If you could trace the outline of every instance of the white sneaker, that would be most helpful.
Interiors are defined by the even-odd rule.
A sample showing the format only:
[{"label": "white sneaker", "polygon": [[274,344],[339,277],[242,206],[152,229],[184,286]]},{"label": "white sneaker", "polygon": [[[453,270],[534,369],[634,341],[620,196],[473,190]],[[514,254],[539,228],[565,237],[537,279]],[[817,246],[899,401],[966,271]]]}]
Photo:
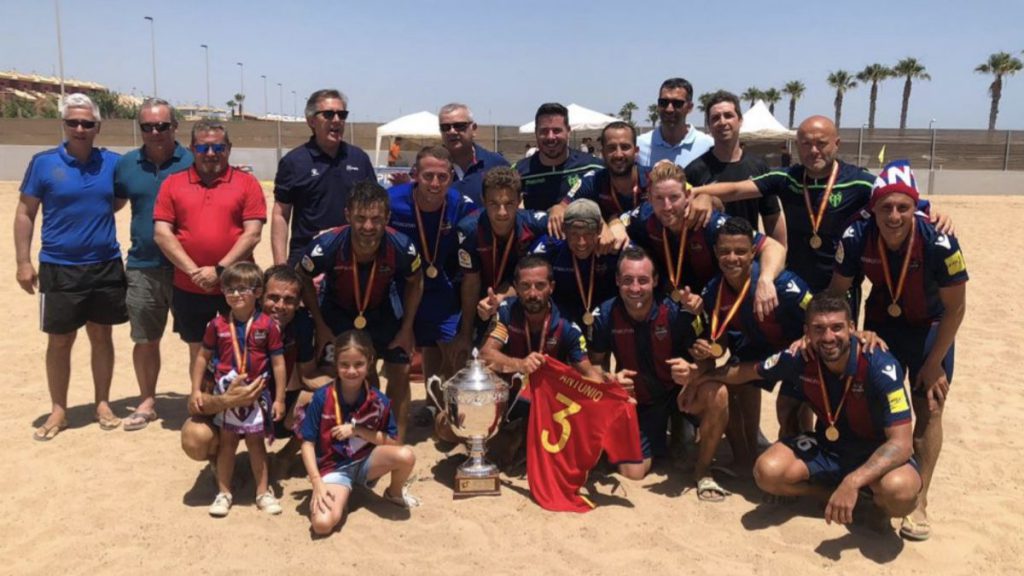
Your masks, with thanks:
[{"label": "white sneaker", "polygon": [[219,492],[214,501],[209,508],[208,513],[214,517],[225,517],[228,515],[232,502],[232,497],[231,493]]},{"label": "white sneaker", "polygon": [[259,509],[271,515],[277,515],[282,513],[282,508],[278,501],[270,491],[269,491],[257,497],[256,502]]}]

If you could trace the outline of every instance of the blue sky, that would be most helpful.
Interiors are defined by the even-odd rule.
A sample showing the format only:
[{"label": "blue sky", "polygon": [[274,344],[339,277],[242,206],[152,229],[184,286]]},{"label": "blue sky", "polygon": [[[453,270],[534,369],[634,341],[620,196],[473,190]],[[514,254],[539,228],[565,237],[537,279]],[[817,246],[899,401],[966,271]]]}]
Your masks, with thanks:
[{"label": "blue sky", "polygon": [[[531,120],[537,105],[545,101],[575,102],[607,113],[632,100],[643,110],[656,99],[658,84],[667,77],[682,76],[693,82],[697,94],[723,88],[739,93],[748,87],[780,87],[788,80],[803,80],[808,90],[796,109],[798,118],[814,113],[832,114],[833,93],[824,80],[830,71],[842,68],[853,73],[874,62],[890,64],[910,55],[924,63],[933,81],[915,82],[909,117],[910,127],[925,127],[933,117],[940,128],[986,128],[991,77],[972,72],[995,51],[1008,51],[1022,57],[1024,5],[1020,0],[930,1],[925,0],[837,2],[808,1],[656,2],[569,2],[526,0],[516,2],[397,0],[382,2],[239,1],[61,0],[65,76],[97,81],[119,91],[152,92],[149,15],[155,19],[159,94],[175,103],[205,103],[204,43],[209,45],[213,105],[222,106],[240,87],[238,62],[243,61],[248,110],[263,113],[263,75],[268,76],[270,111],[279,111],[278,81],[284,84],[284,111],[291,114],[295,89],[300,102],[316,88],[334,86],[348,93],[353,121],[382,121],[456,100],[470,104],[481,123],[521,124]],[[50,74],[58,66],[53,0],[0,0],[0,69]],[[1023,72],[1005,82],[998,128],[1024,130],[1024,76]],[[881,85],[877,123],[881,128],[898,126],[902,80],[891,80]],[[843,126],[858,126],[867,119],[868,89],[861,85],[845,95]],[[786,101],[777,106],[776,117],[786,122]]]}]

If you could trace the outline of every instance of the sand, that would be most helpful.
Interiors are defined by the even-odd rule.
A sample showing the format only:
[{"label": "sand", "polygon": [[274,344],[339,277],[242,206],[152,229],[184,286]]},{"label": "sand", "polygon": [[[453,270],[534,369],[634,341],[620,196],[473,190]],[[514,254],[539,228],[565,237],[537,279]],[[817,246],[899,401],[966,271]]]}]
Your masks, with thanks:
[{"label": "sand", "polygon": [[[818,505],[766,506],[752,481],[722,479],[736,494],[721,504],[698,503],[688,475],[670,468],[658,469],[641,483],[595,473],[591,487],[599,507],[586,515],[545,512],[530,499],[525,478],[510,477],[500,498],[452,501],[450,480],[461,457],[439,453],[423,429],[412,429],[419,479],[413,489],[425,504],[408,514],[368,493],[357,493],[344,529],[327,539],[311,539],[307,520],[309,485],[299,465],[276,484],[285,512],[279,517],[266,516],[255,509],[251,476],[243,456],[236,468],[236,505],[227,519],[211,520],[206,510],[216,491],[209,466],[188,459],[180,450],[179,435],[188,390],[186,346],[167,330],[157,409],[163,419],[140,432],[102,432],[93,419],[88,341],[82,333],[74,350],[68,429],[51,443],[33,442],[31,435],[49,411],[44,365],[45,337],[38,329],[38,297],[25,295],[14,281],[14,245],[0,248],[8,280],[0,285],[9,313],[5,338],[0,341],[8,396],[0,404],[0,445],[5,450],[4,487],[0,494],[0,574],[64,573],[297,573],[315,569],[324,573],[502,573],[587,574],[630,573],[746,574],[843,573],[1020,573],[1017,564],[1024,551],[1024,469],[1020,425],[1024,396],[1009,371],[1024,360],[1019,340],[1024,332],[1024,316],[1012,285],[1024,277],[1024,261],[1006,256],[1024,254],[1024,237],[1014,231],[1024,215],[1024,197],[942,197],[937,205],[955,217],[970,276],[967,316],[958,339],[956,376],[945,416],[946,443],[931,493],[932,540],[924,543],[905,543],[894,534],[880,536],[863,526],[826,526]],[[116,361],[112,395],[115,412],[126,417],[137,395],[127,323],[114,329]],[[11,223],[17,195],[16,183],[2,183],[0,221]],[[270,263],[268,229],[256,253],[260,264]],[[118,214],[118,237],[126,243],[129,213]],[[423,400],[422,386],[413,391],[416,404]]]}]

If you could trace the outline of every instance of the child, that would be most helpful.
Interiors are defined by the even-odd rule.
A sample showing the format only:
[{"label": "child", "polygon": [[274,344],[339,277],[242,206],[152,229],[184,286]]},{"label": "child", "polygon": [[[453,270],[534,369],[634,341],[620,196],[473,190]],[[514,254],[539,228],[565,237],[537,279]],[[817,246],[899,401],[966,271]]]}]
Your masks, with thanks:
[{"label": "child", "polygon": [[222,289],[230,309],[229,315],[216,317],[208,323],[201,348],[192,371],[192,397],[199,396],[208,365],[213,360],[214,394],[222,394],[233,385],[251,382],[269,374],[268,367],[273,369],[275,387],[272,409],[270,392],[265,390],[263,395],[254,405],[230,409],[217,415],[214,421],[220,428],[216,473],[219,492],[209,510],[210,515],[217,517],[227,516],[232,503],[231,482],[239,437],[244,436],[249,455],[252,471],[257,483],[257,506],[267,514],[281,514],[282,508],[268,487],[267,456],[264,438],[268,429],[272,430],[270,416],[277,422],[284,416],[286,372],[281,333],[277,324],[271,317],[255,309],[263,288],[263,274],[257,265],[242,261],[226,268],[220,277]]},{"label": "child", "polygon": [[396,442],[397,428],[388,397],[368,384],[367,375],[375,361],[373,343],[366,331],[349,330],[337,337],[334,343],[336,381],[317,390],[307,408],[301,431],[302,438],[301,455],[313,488],[310,510],[312,530],[319,535],[329,534],[340,523],[351,489],[357,485],[372,487],[377,479],[390,472],[391,480],[383,495],[385,499],[405,508],[419,506],[419,501],[409,493],[406,484],[415,464],[415,456],[410,448]]}]

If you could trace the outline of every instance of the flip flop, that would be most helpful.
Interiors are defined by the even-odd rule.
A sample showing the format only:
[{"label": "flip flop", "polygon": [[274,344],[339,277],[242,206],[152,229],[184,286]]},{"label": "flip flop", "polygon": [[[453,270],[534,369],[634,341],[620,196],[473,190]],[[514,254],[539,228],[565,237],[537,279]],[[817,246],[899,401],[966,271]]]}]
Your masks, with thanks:
[{"label": "flip flop", "polygon": [[121,424],[122,420],[114,416],[97,416],[97,421],[101,429],[105,431],[111,431],[117,429]]},{"label": "flip flop", "polygon": [[697,481],[697,496],[699,500],[706,502],[712,502],[716,503],[724,501],[727,496],[732,495],[729,491],[720,486],[712,477],[706,476]]},{"label": "flip flop", "polygon": [[126,431],[134,431],[141,430],[147,427],[150,422],[156,421],[159,418],[155,412],[145,412],[135,411],[126,418],[124,419],[123,428]]},{"label": "flip flop", "polygon": [[900,529],[900,535],[907,540],[918,542],[927,541],[930,537],[930,524],[928,520],[916,521],[909,515],[902,518]]},{"label": "flip flop", "polygon": [[62,421],[54,426],[42,426],[34,432],[33,437],[34,441],[46,442],[50,441],[56,437],[62,431],[67,428],[67,421]]}]

